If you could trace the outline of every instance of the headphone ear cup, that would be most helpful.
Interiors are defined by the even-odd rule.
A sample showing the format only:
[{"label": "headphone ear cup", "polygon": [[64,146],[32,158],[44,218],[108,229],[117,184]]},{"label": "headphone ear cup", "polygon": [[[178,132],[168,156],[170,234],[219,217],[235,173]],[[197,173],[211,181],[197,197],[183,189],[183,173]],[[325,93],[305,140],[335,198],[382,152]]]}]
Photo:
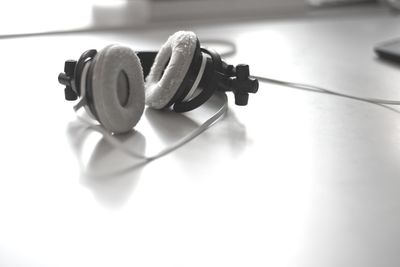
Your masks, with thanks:
[{"label": "headphone ear cup", "polygon": [[169,37],[166,43],[161,48],[156,57],[153,65],[148,76],[147,75],[145,86],[145,94],[146,104],[150,107],[157,109],[161,109],[166,107],[174,97],[177,92],[189,69],[196,51],[198,44],[198,38],[193,32],[183,31],[179,31]]},{"label": "headphone ear cup", "polygon": [[115,133],[122,133],[127,132],[133,128],[139,121],[143,113],[145,104],[144,85],[144,81],[142,69],[139,58],[131,49],[123,46],[115,45],[111,45],[106,47],[98,53],[92,63],[89,77],[91,84],[89,91],[90,93],[94,111],[99,122],[109,131]]}]

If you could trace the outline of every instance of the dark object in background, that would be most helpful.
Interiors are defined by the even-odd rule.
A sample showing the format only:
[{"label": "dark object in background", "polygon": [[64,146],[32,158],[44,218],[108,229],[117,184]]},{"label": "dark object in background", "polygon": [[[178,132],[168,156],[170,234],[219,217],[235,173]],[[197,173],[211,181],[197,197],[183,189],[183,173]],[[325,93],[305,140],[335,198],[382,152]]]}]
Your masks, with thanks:
[{"label": "dark object in background", "polygon": [[395,62],[400,64],[400,39],[396,39],[394,40],[388,41],[377,45],[374,49],[374,50],[379,57],[383,59]]},{"label": "dark object in background", "polygon": [[352,5],[377,2],[376,0],[309,0],[307,1],[309,5],[317,7],[328,7],[335,6]]}]

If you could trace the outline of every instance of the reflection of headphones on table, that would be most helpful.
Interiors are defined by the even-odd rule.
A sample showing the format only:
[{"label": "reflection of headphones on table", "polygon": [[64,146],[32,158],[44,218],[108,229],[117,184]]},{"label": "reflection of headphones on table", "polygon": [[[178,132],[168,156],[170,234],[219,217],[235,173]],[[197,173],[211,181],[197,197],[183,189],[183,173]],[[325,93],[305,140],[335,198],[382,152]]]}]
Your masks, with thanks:
[{"label": "reflection of headphones on table", "polygon": [[239,65],[235,67],[224,62],[218,53],[209,49],[201,48],[200,43],[196,35],[191,32],[180,31],[172,35],[162,47],[159,52],[134,52],[129,48],[117,45],[111,45],[98,52],[94,50],[89,50],[84,53],[77,62],[72,60],[65,62],[65,73],[61,73],[58,78],[61,84],[66,85],[65,92],[65,100],[76,100],[79,96],[81,100],[78,109],[81,105],[109,131],[115,133],[123,133],[132,129],[138,122],[143,113],[145,103],[150,107],[156,109],[172,108],[176,112],[184,112],[192,110],[203,104],[217,91],[233,91],[236,105],[247,105],[249,93],[256,93],[258,89],[258,80],[250,78],[248,65]]}]

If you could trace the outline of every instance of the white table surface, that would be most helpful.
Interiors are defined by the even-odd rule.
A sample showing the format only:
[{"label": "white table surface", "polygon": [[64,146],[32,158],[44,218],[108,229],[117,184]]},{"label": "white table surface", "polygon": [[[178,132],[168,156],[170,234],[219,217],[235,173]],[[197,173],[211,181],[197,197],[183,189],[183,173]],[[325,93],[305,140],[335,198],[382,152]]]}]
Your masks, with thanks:
[{"label": "white table surface", "polygon": [[[400,35],[400,19],[383,12],[369,12],[350,15],[326,15],[266,21],[244,21],[233,23],[172,24],[148,29],[49,35],[1,39],[1,92],[0,117],[2,128],[0,135],[0,266],[253,266],[296,267],[339,266],[343,267],[400,266],[400,178],[399,174],[400,138],[400,114],[372,104],[288,88],[262,84],[257,95],[251,96],[249,106],[242,108],[231,104],[227,117],[189,144],[167,156],[143,166],[113,148],[96,133],[87,130],[77,121],[71,105],[63,100],[63,89],[57,82],[57,75],[63,68],[64,59],[78,58],[85,49],[101,48],[110,43],[122,43],[137,49],[157,49],[170,34],[182,28],[196,31],[201,39],[220,38],[235,41],[239,51],[229,62],[250,64],[252,73],[280,79],[309,83],[360,96],[400,99],[400,67],[377,60],[371,49],[377,43]],[[171,143],[192,129],[216,109],[214,102],[188,116],[147,110],[136,130],[137,134],[125,137],[125,143],[138,151],[152,152]]]}]

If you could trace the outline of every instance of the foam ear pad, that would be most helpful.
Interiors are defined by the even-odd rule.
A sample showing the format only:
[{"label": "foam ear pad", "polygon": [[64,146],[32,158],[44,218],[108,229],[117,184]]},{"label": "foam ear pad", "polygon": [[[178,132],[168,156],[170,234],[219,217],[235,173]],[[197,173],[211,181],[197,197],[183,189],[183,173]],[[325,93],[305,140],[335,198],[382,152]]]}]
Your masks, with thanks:
[{"label": "foam ear pad", "polygon": [[97,54],[93,62],[91,80],[92,96],[93,104],[98,120],[105,128],[114,133],[122,133],[131,130],[138,122],[143,113],[145,104],[144,95],[144,85],[142,68],[139,59],[135,53],[129,48],[117,45],[111,45],[106,47]]},{"label": "foam ear pad", "polygon": [[166,43],[161,48],[156,57],[149,74],[146,79],[145,88],[146,104],[150,107],[157,109],[162,109],[167,105],[177,92],[190,66],[196,50],[197,42],[197,37],[193,32],[183,31],[179,31],[169,37]]}]

